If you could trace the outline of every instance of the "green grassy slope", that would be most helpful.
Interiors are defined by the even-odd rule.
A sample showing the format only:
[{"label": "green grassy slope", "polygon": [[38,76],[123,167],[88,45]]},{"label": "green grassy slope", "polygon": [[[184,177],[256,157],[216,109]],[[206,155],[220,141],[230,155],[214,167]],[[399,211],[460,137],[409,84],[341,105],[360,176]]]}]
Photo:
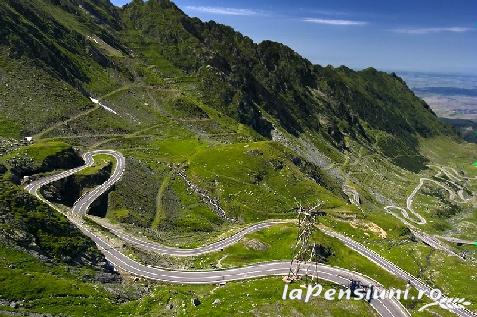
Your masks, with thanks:
[{"label": "green grassy slope", "polygon": [[[344,135],[348,135],[364,143],[373,144],[396,163],[411,170],[419,170],[424,168],[425,157],[417,157],[417,136],[428,136],[453,133],[440,122],[425,103],[414,95],[400,78],[371,69],[356,72],[344,67],[338,68],[314,66],[284,45],[267,41],[257,44],[228,27],[213,22],[203,23],[196,19],[188,18],[170,1],[150,1],[146,3],[132,2],[121,11],[126,27],[143,30],[141,36],[162,44],[158,49],[160,54],[188,73],[197,72],[201,81],[199,86],[206,102],[221,111],[252,127],[265,136],[270,136],[271,124],[264,119],[265,112],[277,119],[280,125],[293,134],[299,134],[307,130],[326,135],[335,146],[342,149],[344,145]],[[387,134],[386,140],[380,140],[379,135]]]},{"label": "green grassy slope", "polygon": [[[372,69],[356,72],[346,68],[323,68],[313,65],[284,45],[267,41],[257,45],[232,29],[212,22],[204,23],[186,16],[170,1],[136,1],[119,10],[106,2],[97,3],[73,0],[56,5],[49,1],[32,0],[22,4],[8,1],[1,4],[4,40],[1,44],[9,68],[12,58],[27,63],[39,56],[34,64],[39,73],[37,81],[49,76],[61,81],[66,89],[77,89],[80,94],[61,105],[44,105],[59,114],[57,121],[64,121],[78,113],[92,107],[82,95],[109,96],[114,110],[117,105],[119,117],[112,120],[101,118],[114,127],[103,133],[134,131],[154,121],[157,103],[146,101],[149,92],[133,91],[139,87],[170,88],[172,82],[179,91],[191,89],[203,102],[238,121],[247,125],[266,137],[270,137],[272,126],[264,117],[271,115],[283,128],[295,135],[308,131],[325,136],[328,141],[340,150],[346,149],[345,134],[367,145],[373,145],[397,164],[412,170],[422,170],[425,159],[417,156],[417,136],[428,136],[451,133],[435,116],[422,101],[415,97],[401,79]],[[27,98],[45,98],[57,89],[47,86],[33,89],[27,84],[21,86]],[[54,119],[50,115],[24,131],[15,126],[11,135],[38,132]],[[92,118],[80,126],[72,127],[74,134],[105,130]],[[14,103],[2,106],[9,111],[3,121],[24,124],[23,117],[14,117],[21,111]],[[120,91],[129,86],[129,99],[116,99],[111,95],[115,91]],[[35,100],[26,99],[26,109],[36,104]],[[178,104],[183,110],[190,105],[183,99]],[[18,76],[28,82],[29,77],[20,70]],[[16,29],[11,22],[16,19],[21,22]],[[27,43],[40,43],[31,47]],[[53,99],[64,100],[60,95]],[[171,90],[166,95],[175,94]]]},{"label": "green grassy slope", "polygon": [[[82,316],[100,310],[105,316],[210,315],[230,314],[241,304],[243,314],[324,315],[371,316],[370,307],[358,301],[348,305],[318,301],[310,305],[268,300],[280,295],[281,282],[275,278],[229,284],[225,287],[160,285],[147,295],[153,283],[125,281],[123,286],[82,281],[102,270],[88,270],[83,264],[103,261],[98,251],[60,216],[35,201],[10,181],[20,182],[22,176],[76,166],[81,163],[71,144],[82,151],[101,148],[116,149],[126,156],[126,171],[121,181],[109,192],[106,219],[157,241],[180,246],[196,246],[219,239],[225,231],[269,218],[294,218],[298,202],[311,207],[321,201],[327,215],[321,221],[361,241],[414,274],[456,296],[465,293],[467,276],[475,276],[475,266],[451,260],[413,240],[400,222],[382,210],[385,204],[403,205],[421,177],[432,177],[432,171],[425,168],[429,163],[453,166],[473,177],[476,147],[457,141],[448,127],[439,122],[427,105],[415,96],[400,78],[370,68],[356,73],[348,68],[316,67],[284,45],[268,41],[257,44],[226,26],[187,17],[169,0],[136,1],[120,10],[107,1],[73,0],[8,0],[0,3],[0,176],[6,180],[1,181],[0,210],[7,221],[0,225],[9,245],[2,245],[0,289],[5,289],[8,301],[27,298],[30,311]],[[198,268],[218,263],[229,266],[267,260],[287,259],[296,233],[289,225],[250,235],[246,240],[219,253],[190,261]],[[418,211],[441,209],[441,214],[423,214],[430,222],[423,230],[470,239],[475,232],[476,213],[470,204],[458,205],[458,213],[448,216],[453,203],[441,197],[419,194],[415,200]],[[395,282],[365,260],[331,239],[317,233],[314,239],[335,252],[322,261],[367,273],[383,282]],[[227,215],[237,220],[233,223],[221,219],[177,174],[181,169],[189,180],[221,204]],[[359,191],[362,206],[351,206],[341,188],[345,183]],[[54,262],[59,268],[19,250],[31,252],[31,241],[35,242],[34,250]],[[81,173],[91,177],[108,162],[104,156],[99,164]],[[265,251],[251,248],[250,240],[259,240],[269,246]],[[34,135],[33,145],[20,146],[15,140]],[[290,137],[288,141],[272,137],[273,127]],[[116,113],[93,103],[88,97],[95,97]],[[189,301],[198,295],[204,303],[196,308]],[[475,182],[468,182],[469,189],[477,190]],[[251,294],[245,299],[236,295],[242,292]],[[21,276],[18,281],[2,277]],[[293,150],[300,143],[300,154]],[[221,305],[211,304],[220,298]]]}]

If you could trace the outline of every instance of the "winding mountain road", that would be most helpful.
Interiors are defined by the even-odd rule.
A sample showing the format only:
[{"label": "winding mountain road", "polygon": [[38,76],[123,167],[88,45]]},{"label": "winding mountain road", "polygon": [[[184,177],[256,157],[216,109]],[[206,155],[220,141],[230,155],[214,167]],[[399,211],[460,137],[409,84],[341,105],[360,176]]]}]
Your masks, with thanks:
[{"label": "winding mountain road", "polygon": [[[288,274],[290,267],[290,262],[279,261],[259,264],[238,268],[213,271],[184,271],[168,270],[139,263],[122,253],[100,236],[92,232],[85,223],[82,216],[86,214],[88,209],[95,200],[106,192],[122,177],[125,167],[125,159],[120,153],[110,150],[98,150],[82,155],[86,165],[34,181],[24,187],[28,192],[56,210],[62,212],[58,207],[48,201],[39,194],[39,190],[42,186],[73,174],[94,164],[94,154],[107,154],[112,156],[116,159],[117,163],[111,176],[106,182],[84,195],[76,201],[71,211],[65,214],[84,234],[92,239],[108,260],[116,268],[137,276],[158,281],[183,284],[212,284],[274,275],[283,276]],[[240,240],[244,235],[270,226],[277,223],[269,222],[254,225],[223,241],[195,249],[187,250],[161,246],[156,243],[145,241],[119,231],[113,232],[125,241],[152,250],[165,254],[181,256],[196,255],[219,250]],[[318,278],[346,287],[350,285],[351,281],[358,281],[365,285],[372,285],[379,290],[383,288],[379,283],[359,273],[322,264],[313,264],[303,263],[300,272],[305,272]],[[347,246],[369,259],[384,269],[401,278],[412,283],[417,289],[430,293],[430,287],[362,245],[342,235],[325,228],[321,228],[326,234],[333,236],[341,241]],[[391,299],[377,299],[370,302],[371,306],[383,317],[411,316],[398,300]],[[475,317],[476,315],[465,309],[457,308],[450,310],[461,317]]]},{"label": "winding mountain road", "polygon": [[[426,182],[431,183],[446,190],[449,195],[449,199],[457,203],[467,203],[473,200],[475,197],[465,197],[464,187],[458,184],[471,179],[460,175],[454,168],[446,168],[441,166],[429,165],[428,167],[432,167],[438,170],[437,174],[433,177],[436,179],[425,178],[421,178],[419,183],[408,197],[406,201],[406,208],[404,208],[392,205],[384,207],[385,211],[389,213],[398,219],[410,228],[415,237],[435,249],[443,251],[453,256],[462,257],[456,253],[438,238],[456,243],[473,244],[473,242],[446,237],[431,236],[425,233],[412,224],[423,225],[427,223],[426,219],[413,208],[414,199]],[[400,215],[391,210],[397,210],[402,214]],[[450,185],[458,189],[456,190],[452,189]],[[457,196],[461,200],[457,201]]]},{"label": "winding mountain road", "polygon": [[102,195],[106,193],[111,187],[121,179],[124,173],[125,169],[125,159],[122,154],[118,152],[109,150],[97,150],[95,151],[86,153],[83,158],[88,166],[90,166],[94,164],[93,156],[99,154],[106,154],[112,156],[116,159],[116,165],[111,175],[107,181],[81,197],[75,202],[72,208],[72,212],[79,215],[83,216],[87,214],[88,210],[93,202]]},{"label": "winding mountain road", "polygon": [[278,224],[287,223],[287,221],[270,221],[258,223],[247,227],[232,235],[217,242],[191,249],[184,249],[166,246],[159,243],[140,238],[124,232],[124,230],[120,229],[108,222],[100,222],[96,221],[97,224],[108,230],[123,241],[135,247],[144,251],[153,252],[163,255],[182,257],[197,256],[221,250],[238,242],[245,237],[245,236],[254,232],[260,231]]},{"label": "winding mountain road", "polygon": [[[337,239],[351,249],[357,252],[390,273],[406,281],[420,291],[422,291],[429,297],[432,290],[432,287],[431,287],[412,275],[398,267],[398,266],[387,260],[372,250],[344,235],[336,232],[324,226],[320,226],[321,231],[329,236]],[[458,316],[473,317],[477,316],[476,314],[464,308],[451,308],[450,311],[458,315]]]},{"label": "winding mountain road", "polygon": [[[426,219],[420,214],[413,209],[413,205],[415,197],[424,185],[426,183],[432,183],[439,187],[440,187],[447,191],[449,195],[449,199],[455,202],[462,203],[466,203],[472,200],[474,197],[466,198],[464,194],[464,187],[458,184],[464,180],[466,180],[453,169],[448,170],[447,168],[439,166],[432,165],[428,166],[438,169],[438,173],[433,177],[437,179],[421,178],[419,183],[408,197],[406,203],[406,208],[395,206],[386,206],[385,210],[398,218],[402,220],[400,216],[391,211],[396,210],[400,211],[403,217],[407,220],[419,225],[423,225],[427,223]],[[456,191],[445,183],[448,183],[459,189]],[[457,201],[456,197],[459,197],[461,201]],[[439,182],[435,179],[441,180]],[[410,216],[411,213],[413,217]]]}]

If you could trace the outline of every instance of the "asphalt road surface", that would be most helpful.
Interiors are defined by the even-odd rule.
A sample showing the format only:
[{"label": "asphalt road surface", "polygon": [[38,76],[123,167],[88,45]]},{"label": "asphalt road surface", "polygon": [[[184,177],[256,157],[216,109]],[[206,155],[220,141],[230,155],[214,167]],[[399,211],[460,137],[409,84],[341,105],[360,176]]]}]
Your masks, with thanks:
[{"label": "asphalt road surface", "polygon": [[[417,278],[406,272],[391,262],[385,259],[380,255],[348,237],[333,231],[326,227],[321,226],[321,231],[330,236],[339,240],[351,249],[352,249],[376,264],[380,267],[394,275],[406,281],[418,290],[425,292],[426,295],[429,296],[432,288]],[[469,317],[476,316],[476,314],[464,308],[455,307],[447,309],[460,316]]]},{"label": "asphalt road surface", "polygon": [[[106,182],[81,197],[74,205],[71,212],[66,214],[69,220],[77,226],[84,234],[92,239],[108,260],[117,269],[144,278],[165,282],[184,284],[212,284],[275,275],[282,276],[287,275],[290,269],[290,262],[274,262],[258,264],[239,268],[211,271],[177,271],[148,266],[137,262],[122,253],[100,236],[92,232],[85,224],[82,218],[87,212],[91,204],[99,197],[110,189],[122,177],[125,167],[125,159],[120,153],[110,150],[100,150],[84,154],[85,165],[56,175],[50,176],[34,181],[25,187],[27,191],[55,209],[61,212],[55,205],[49,202],[37,192],[42,186],[73,174],[85,168],[94,164],[93,156],[97,154],[107,154],[112,156],[116,159],[117,163],[111,176]],[[316,265],[304,263],[301,267],[302,274],[306,271],[310,275],[346,287],[350,285],[351,281],[358,281],[363,285],[373,286],[378,290],[383,289],[379,283],[359,273],[321,264]],[[329,235],[339,239],[346,245],[369,259],[391,273],[409,282],[418,289],[430,292],[430,287],[362,245],[342,235],[325,228],[321,228]],[[149,248],[159,248],[165,254],[185,256],[201,254],[218,250],[240,240],[245,234],[265,228],[273,223],[262,223],[253,226],[223,241],[196,249],[184,250],[162,246],[155,243]],[[397,300],[383,299],[377,299],[369,301],[373,308],[383,317],[411,316]],[[123,233],[117,237],[133,240],[132,244],[141,244],[144,248],[148,247],[147,242]],[[475,317],[476,315],[464,309],[450,309],[459,316],[468,317]]]},{"label": "asphalt road surface", "polygon": [[140,238],[130,234],[125,233],[124,230],[118,228],[110,223],[101,221],[102,222],[96,221],[99,225],[108,230],[123,241],[139,249],[164,255],[183,257],[190,256],[197,256],[213,252],[219,251],[238,242],[246,236],[251,233],[263,230],[277,224],[286,223],[286,221],[268,221],[255,224],[245,228],[234,234],[217,242],[191,249],[185,249],[166,246],[159,243]]}]

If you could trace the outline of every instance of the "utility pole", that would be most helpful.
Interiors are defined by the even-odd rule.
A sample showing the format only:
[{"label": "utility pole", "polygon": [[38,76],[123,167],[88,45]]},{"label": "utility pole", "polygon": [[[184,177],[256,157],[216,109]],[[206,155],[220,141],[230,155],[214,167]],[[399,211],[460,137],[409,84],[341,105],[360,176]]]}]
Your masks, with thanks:
[{"label": "utility pole", "polygon": [[[311,208],[304,208],[300,203],[298,206],[297,216],[298,220],[298,232],[297,241],[294,248],[293,254],[293,258],[290,264],[290,269],[288,275],[285,279],[287,282],[291,282],[300,278],[300,271],[304,265],[306,269],[305,274],[306,277],[311,276],[315,278],[318,261],[318,247],[315,242],[312,246],[309,243],[309,239],[314,231],[315,229],[316,217],[318,213],[318,208],[322,207],[320,202],[319,204]],[[315,262],[315,274],[310,274],[310,268],[312,262]]]}]

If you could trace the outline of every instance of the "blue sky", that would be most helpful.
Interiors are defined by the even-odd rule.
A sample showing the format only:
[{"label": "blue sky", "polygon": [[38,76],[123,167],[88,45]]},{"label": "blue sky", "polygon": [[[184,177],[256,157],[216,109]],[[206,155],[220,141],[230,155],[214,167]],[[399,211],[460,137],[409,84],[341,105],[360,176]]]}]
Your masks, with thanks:
[{"label": "blue sky", "polygon": [[[471,0],[320,0],[263,0],[259,1],[245,0],[176,0],[176,4],[189,15],[198,17],[205,21],[212,20],[229,25],[258,42],[267,39],[284,43],[315,63],[323,65],[346,65],[353,68],[360,68],[371,66],[384,70],[393,70],[468,73],[477,74],[477,1]],[[128,1],[122,0],[112,0],[117,5],[122,5]]]}]

